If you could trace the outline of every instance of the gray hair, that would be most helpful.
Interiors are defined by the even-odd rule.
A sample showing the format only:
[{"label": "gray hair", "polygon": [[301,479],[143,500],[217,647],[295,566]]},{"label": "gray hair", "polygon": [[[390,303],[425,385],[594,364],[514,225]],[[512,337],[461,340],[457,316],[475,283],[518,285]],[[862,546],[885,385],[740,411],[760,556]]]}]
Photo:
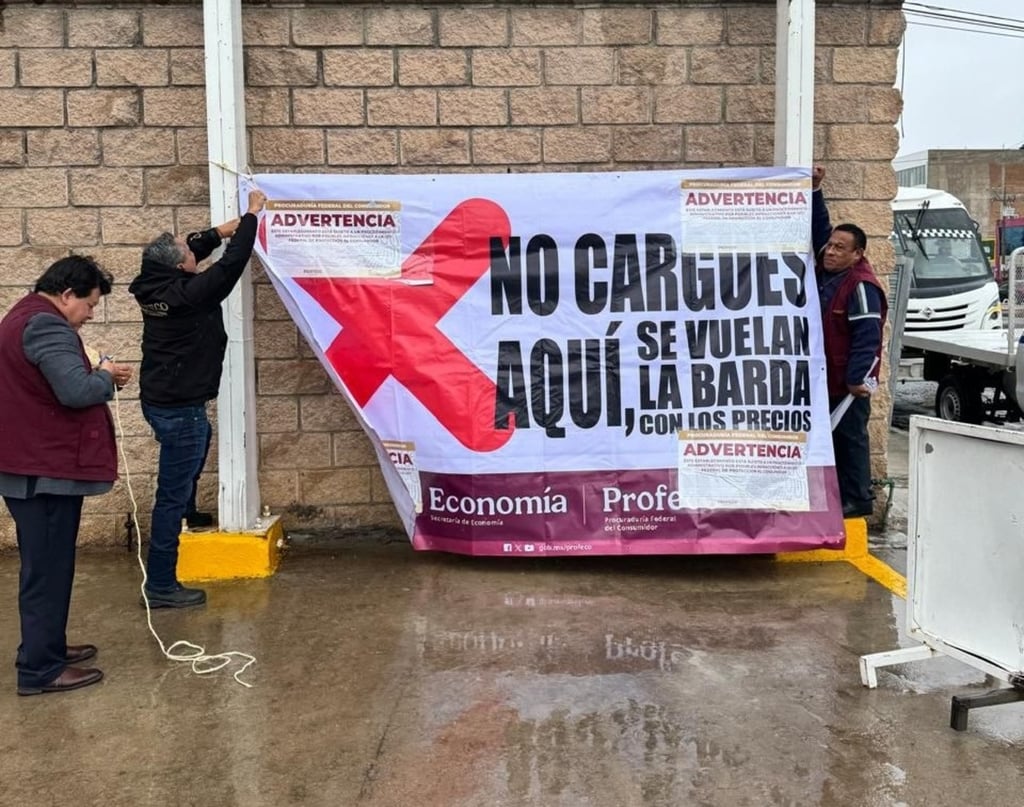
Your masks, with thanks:
[{"label": "gray hair", "polygon": [[163,232],[145,247],[142,254],[143,260],[148,260],[169,266],[176,267],[186,260],[185,250],[177,241],[175,236],[169,232]]}]

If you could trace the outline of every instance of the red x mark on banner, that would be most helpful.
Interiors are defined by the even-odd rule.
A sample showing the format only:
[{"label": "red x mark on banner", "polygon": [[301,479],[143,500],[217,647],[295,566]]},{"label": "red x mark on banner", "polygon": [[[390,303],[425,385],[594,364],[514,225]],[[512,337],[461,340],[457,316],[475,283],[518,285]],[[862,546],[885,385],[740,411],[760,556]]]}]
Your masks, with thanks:
[{"label": "red x mark on banner", "polygon": [[[478,452],[493,451],[503,446],[511,437],[512,427],[496,430],[494,420],[496,385],[437,327],[440,320],[486,271],[490,262],[490,239],[498,236],[507,248],[511,227],[504,209],[487,199],[470,199],[459,204],[402,264],[402,278],[432,277],[432,285],[409,285],[396,279],[332,278],[296,278],[296,282],[342,325],[342,331],[325,352],[327,359],[361,408],[389,376],[393,376],[464,446]],[[471,332],[476,323],[466,320],[461,325]]]}]

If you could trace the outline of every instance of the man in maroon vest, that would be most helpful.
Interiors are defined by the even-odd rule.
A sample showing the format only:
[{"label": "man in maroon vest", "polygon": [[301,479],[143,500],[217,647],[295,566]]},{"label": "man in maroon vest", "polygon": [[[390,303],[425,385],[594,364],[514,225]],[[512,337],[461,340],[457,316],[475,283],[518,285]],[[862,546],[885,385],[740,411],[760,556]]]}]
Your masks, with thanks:
[{"label": "man in maroon vest", "polygon": [[95,645],[67,645],[66,628],[75,568],[75,547],[84,496],[103,493],[111,489],[117,474],[116,444],[111,416],[106,403],[113,397],[115,384],[122,387],[130,378],[132,370],[105,357],[94,370],[76,331],[91,317],[102,296],[111,291],[111,277],[89,257],[72,256],[57,261],[38,279],[34,291],[15,304],[0,323],[0,455],[0,492],[14,520],[21,563],[19,598],[21,637],[16,664],[19,696],[65,691],[94,684],[103,678],[100,669],[73,666],[97,655]]},{"label": "man in maroon vest", "polygon": [[[819,296],[821,305],[830,410],[834,410],[849,395],[853,396],[852,403],[832,432],[837,474],[844,518],[870,515],[873,511],[868,424],[870,413],[871,379],[877,379],[881,360],[882,330],[887,314],[887,304],[885,294],[870,264],[865,257],[866,235],[860,227],[852,224],[841,224],[833,228],[821,252],[817,275]],[[815,198],[815,206],[824,206],[823,200]]]}]

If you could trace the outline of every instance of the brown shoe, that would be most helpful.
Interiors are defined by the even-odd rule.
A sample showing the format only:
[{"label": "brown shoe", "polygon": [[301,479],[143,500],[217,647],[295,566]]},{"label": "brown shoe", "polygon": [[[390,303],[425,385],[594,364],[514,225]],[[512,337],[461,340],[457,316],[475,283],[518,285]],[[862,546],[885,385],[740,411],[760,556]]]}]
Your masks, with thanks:
[{"label": "brown shoe", "polygon": [[68,691],[92,685],[102,680],[103,674],[101,670],[94,668],[88,668],[66,667],[64,671],[49,683],[40,687],[25,687],[19,686],[17,690],[18,695],[25,696],[47,693]]},{"label": "brown shoe", "polygon": [[98,648],[90,644],[85,644],[81,645],[66,645],[65,660],[67,664],[72,665],[86,661],[96,656],[98,652]]}]

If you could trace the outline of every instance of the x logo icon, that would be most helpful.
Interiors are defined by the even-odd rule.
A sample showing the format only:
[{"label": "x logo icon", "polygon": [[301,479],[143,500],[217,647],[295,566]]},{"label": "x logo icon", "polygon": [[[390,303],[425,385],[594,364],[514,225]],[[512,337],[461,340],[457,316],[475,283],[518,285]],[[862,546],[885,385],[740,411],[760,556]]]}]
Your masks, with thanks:
[{"label": "x logo icon", "polygon": [[338,278],[296,278],[296,282],[343,327],[340,333],[324,354],[358,404],[363,407],[387,378],[392,375],[464,446],[480,453],[502,448],[512,435],[512,426],[496,430],[494,420],[496,386],[438,327],[439,322],[490,266],[490,240],[498,236],[507,247],[511,227],[504,209],[486,199],[470,199],[459,204],[402,264],[402,277],[432,276],[433,285],[410,285],[391,279]]}]

